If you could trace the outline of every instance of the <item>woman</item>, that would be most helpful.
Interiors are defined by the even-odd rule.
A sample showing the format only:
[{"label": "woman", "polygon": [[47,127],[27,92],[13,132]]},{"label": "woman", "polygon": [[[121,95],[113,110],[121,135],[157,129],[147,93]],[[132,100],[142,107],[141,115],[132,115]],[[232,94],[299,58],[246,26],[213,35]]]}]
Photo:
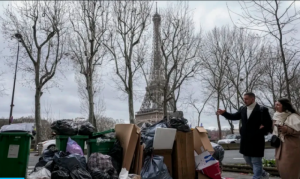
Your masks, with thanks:
[{"label": "woman", "polygon": [[276,148],[275,155],[277,168],[282,179],[300,179],[300,116],[293,107],[291,103],[288,99],[279,99],[275,104],[276,111],[273,117],[273,120],[276,120],[273,134],[280,137],[281,142],[280,147]]}]

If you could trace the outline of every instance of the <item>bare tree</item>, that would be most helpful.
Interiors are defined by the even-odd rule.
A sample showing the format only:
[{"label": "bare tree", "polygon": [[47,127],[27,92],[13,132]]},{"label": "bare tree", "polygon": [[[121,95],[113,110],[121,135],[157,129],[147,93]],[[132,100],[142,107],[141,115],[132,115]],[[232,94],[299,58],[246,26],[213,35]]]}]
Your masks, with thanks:
[{"label": "bare tree", "polygon": [[167,115],[168,109],[167,103],[170,102],[173,108],[173,112],[177,110],[177,103],[181,92],[181,88],[189,79],[194,78],[196,74],[200,68],[200,64],[201,60],[199,54],[201,50],[202,41],[201,34],[201,30],[196,30],[194,24],[193,19],[193,15],[187,3],[177,2],[173,4],[171,2],[163,15],[161,30],[162,29],[160,45],[161,45],[162,60],[164,77],[163,91],[164,97],[163,103],[164,115]]},{"label": "bare tree", "polygon": [[[266,51],[264,61],[260,64],[264,67],[265,74],[262,78],[260,84],[260,91],[262,98],[260,101],[266,106],[272,109],[275,109],[275,103],[277,99],[286,96],[286,86],[287,84],[285,78],[284,66],[281,62],[281,55],[279,47],[274,49],[274,47],[270,45]],[[294,76],[290,82],[291,91],[291,95],[292,101],[295,106],[298,106],[298,89],[299,71],[300,69],[296,66],[299,62],[299,56],[292,51],[286,50],[286,57],[287,63],[290,67],[288,72],[290,76]]]},{"label": "bare tree", "polygon": [[[207,97],[202,101],[201,101],[193,96],[194,92],[193,92],[189,95],[187,101],[188,99],[188,104],[194,108],[197,112],[197,120],[198,118],[197,122],[197,126],[200,126],[200,121],[201,113],[203,112],[204,108],[206,105],[206,104],[210,99],[214,93],[214,91],[210,91]],[[203,96],[206,95],[205,93]]]},{"label": "bare tree", "polygon": [[81,1],[75,2],[75,6],[71,10],[70,15],[70,19],[72,26],[73,31],[70,35],[69,42],[71,57],[75,64],[77,69],[79,69],[80,74],[84,76],[84,82],[80,83],[78,88],[85,89],[88,93],[82,92],[88,95],[84,98],[88,101],[88,120],[96,127],[96,121],[94,121],[94,97],[95,93],[99,92],[99,88],[95,82],[96,75],[98,75],[97,71],[97,67],[102,65],[104,59],[107,53],[107,49],[104,47],[103,43],[108,40],[109,36],[108,37],[109,8],[110,1],[94,0],[89,0],[87,1]]},{"label": "bare tree", "polygon": [[[103,97],[101,95],[104,85],[101,76],[97,74],[99,73],[96,71],[95,71],[93,77],[93,89],[94,87],[93,100],[94,105],[93,108],[94,108],[93,112],[94,116],[101,116],[104,114],[102,114],[105,110],[105,106]],[[77,73],[75,77],[78,85],[78,93],[81,100],[80,108],[83,115],[87,117],[89,116],[89,105],[90,105],[89,101],[88,92],[86,88],[86,81],[84,76],[78,73]],[[95,119],[93,116],[93,120]]]},{"label": "bare tree", "polygon": [[13,6],[6,8],[3,16],[1,16],[2,32],[5,38],[9,40],[14,32],[22,36],[18,38],[23,47],[23,57],[20,62],[20,68],[31,75],[33,75],[35,88],[35,120],[37,132],[37,142],[41,141],[41,110],[40,99],[43,93],[43,89],[47,89],[51,83],[49,83],[57,72],[57,67],[60,65],[65,53],[64,42],[65,44],[65,30],[66,32],[65,23],[65,2],[57,1],[33,1],[31,2],[25,1],[14,3]]},{"label": "bare tree", "polygon": [[119,119],[114,119],[109,117],[103,116],[98,116],[97,114],[96,118],[97,126],[97,130],[100,131],[106,131],[104,130],[114,129],[116,124],[124,123],[124,121]]},{"label": "bare tree", "polygon": [[253,91],[257,89],[259,85],[260,79],[264,73],[264,69],[261,65],[262,60],[263,61],[265,53],[264,39],[258,37],[254,34],[244,29],[239,29],[235,27],[231,29],[227,25],[226,29],[231,35],[228,40],[232,42],[228,50],[229,63],[227,65],[227,69],[228,73],[226,73],[228,78],[233,86],[236,90],[236,100],[233,101],[236,102],[236,109],[240,108],[240,101],[243,97],[243,93]]},{"label": "bare tree", "polygon": [[146,30],[150,23],[151,11],[152,6],[152,2],[146,1],[114,1],[112,7],[112,18],[111,41],[105,45],[109,51],[115,64],[115,72],[119,79],[118,85],[120,89],[128,95],[129,119],[131,123],[135,123],[134,113],[133,96],[133,80],[137,72],[141,67],[144,63],[144,59],[142,55],[145,49],[143,47],[143,43],[141,43],[142,38],[146,31]]},{"label": "bare tree", "polygon": [[[291,101],[291,95],[290,84],[296,74],[294,73],[289,74],[289,70],[292,66],[288,61],[286,53],[288,49],[295,54],[299,52],[297,45],[298,45],[298,41],[295,37],[298,30],[297,24],[300,19],[299,13],[297,10],[295,3],[296,1],[286,3],[285,1],[274,0],[276,1],[253,1],[249,2],[245,1],[239,3],[243,12],[240,14],[235,13],[233,14],[238,15],[239,19],[237,23],[238,27],[259,31],[263,33],[263,35],[267,35],[271,36],[274,40],[275,44],[279,45],[280,53],[280,59],[282,63],[283,67],[286,86],[285,91],[287,96]],[[298,60],[298,63],[294,64],[297,70],[300,63]]]},{"label": "bare tree", "polygon": [[52,132],[51,125],[53,121],[54,123],[54,119],[52,107],[51,103],[48,102],[50,101],[46,101],[44,105],[43,104],[44,108],[44,112],[43,112],[44,114],[43,119],[41,121],[41,127],[42,131],[41,140],[48,140],[51,136]]},{"label": "bare tree", "polygon": [[[215,91],[214,97],[216,100],[216,108],[218,109],[220,108],[223,90],[228,86],[229,80],[226,78],[227,68],[229,61],[228,50],[232,44],[232,40],[229,40],[232,34],[228,33],[225,26],[221,28],[215,28],[207,33],[205,40],[204,53],[202,54],[203,62],[202,66],[203,68],[202,74],[202,78],[204,82],[208,89]],[[219,138],[222,139],[221,132],[221,127],[220,118],[217,114],[217,120],[219,132]]]}]

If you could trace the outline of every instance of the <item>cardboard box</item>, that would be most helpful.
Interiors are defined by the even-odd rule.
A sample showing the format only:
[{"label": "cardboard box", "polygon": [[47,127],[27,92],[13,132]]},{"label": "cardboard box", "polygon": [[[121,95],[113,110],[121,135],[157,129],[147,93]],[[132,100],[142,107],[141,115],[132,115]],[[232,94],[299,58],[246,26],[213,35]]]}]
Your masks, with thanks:
[{"label": "cardboard box", "polygon": [[173,147],[177,129],[165,128],[157,128],[155,134],[153,142],[153,147],[154,149],[153,154],[156,155],[163,156],[164,158],[164,164],[166,164],[168,171],[171,176],[173,175],[172,162],[172,149]]},{"label": "cardboard box", "polygon": [[173,176],[172,159],[172,149],[157,149],[159,150],[154,150],[153,153],[155,155],[163,156],[164,158],[164,165],[165,163],[168,169],[168,173],[169,171],[170,176]]},{"label": "cardboard box", "polygon": [[135,156],[134,167],[132,173],[139,174],[140,174],[143,166],[144,158],[144,146],[142,145],[140,145],[140,141],[137,145],[136,152],[135,150],[135,154],[136,158]]},{"label": "cardboard box", "polygon": [[128,171],[130,171],[130,168],[133,161],[134,154],[136,150],[137,143],[140,137],[140,128],[133,124],[117,124],[115,127],[116,138],[119,140],[121,145],[123,149],[123,159],[122,168],[124,168]]},{"label": "cardboard box", "polygon": [[177,131],[176,135],[176,139],[174,145],[172,156],[173,156],[173,178],[176,179],[194,179],[195,177],[195,164],[194,151],[193,132],[186,132],[188,133]]},{"label": "cardboard box", "polygon": [[207,151],[212,155],[214,152],[214,150],[210,142],[208,137],[207,132],[203,127],[197,127],[193,130],[194,144],[194,150],[198,153],[196,154],[201,154],[202,152]]}]

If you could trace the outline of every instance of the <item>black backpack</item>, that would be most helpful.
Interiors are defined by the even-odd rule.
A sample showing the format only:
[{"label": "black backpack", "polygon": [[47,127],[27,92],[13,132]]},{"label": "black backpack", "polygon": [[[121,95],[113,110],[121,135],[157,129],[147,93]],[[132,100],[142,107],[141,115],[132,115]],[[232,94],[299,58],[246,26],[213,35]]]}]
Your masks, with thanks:
[{"label": "black backpack", "polygon": [[[265,128],[261,129],[264,131],[264,135],[268,135],[268,134],[273,132],[273,123],[271,117],[269,121],[268,120],[266,124],[268,125],[263,127]],[[261,120],[263,124],[263,114],[264,106],[261,106],[260,104],[261,119]]]}]

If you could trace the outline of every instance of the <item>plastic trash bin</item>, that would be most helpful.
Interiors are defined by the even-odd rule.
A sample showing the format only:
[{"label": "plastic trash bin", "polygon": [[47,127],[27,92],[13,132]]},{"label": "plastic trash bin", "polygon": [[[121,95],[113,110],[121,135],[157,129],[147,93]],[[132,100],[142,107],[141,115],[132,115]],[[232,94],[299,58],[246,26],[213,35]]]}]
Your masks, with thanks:
[{"label": "plastic trash bin", "polygon": [[116,140],[117,139],[105,139],[101,140],[98,142],[97,143],[97,139],[90,139],[87,141],[87,145],[88,157],[93,153],[99,152],[103,154],[108,154],[108,153],[113,146]]},{"label": "plastic trash bin", "polygon": [[[109,138],[105,137],[105,134],[107,134],[115,132],[114,128],[109,130],[103,131],[104,132],[93,133],[89,140],[87,142],[87,148],[88,158],[92,153],[99,152],[103,154],[108,154],[108,153],[113,146],[116,140],[117,139],[111,138]],[[103,137],[105,138],[101,139],[99,138]],[[97,139],[98,137],[99,139]]]},{"label": "plastic trash bin", "polygon": [[2,132],[4,133],[0,133],[0,150],[1,148],[0,157],[0,177],[19,177],[26,178],[27,174],[27,168],[29,159],[31,142],[32,135],[28,133],[24,132]]},{"label": "plastic trash bin", "polygon": [[115,129],[109,129],[111,130],[102,131],[104,132],[93,133],[90,137],[90,139],[93,139],[104,136],[106,134],[112,133],[115,132]]},{"label": "plastic trash bin", "polygon": [[90,136],[82,135],[69,136],[65,135],[57,135],[56,138],[56,148],[60,151],[64,151],[64,152],[66,151],[67,143],[69,137],[73,140],[77,142],[77,143],[82,149],[84,152],[85,142],[88,138]]}]

